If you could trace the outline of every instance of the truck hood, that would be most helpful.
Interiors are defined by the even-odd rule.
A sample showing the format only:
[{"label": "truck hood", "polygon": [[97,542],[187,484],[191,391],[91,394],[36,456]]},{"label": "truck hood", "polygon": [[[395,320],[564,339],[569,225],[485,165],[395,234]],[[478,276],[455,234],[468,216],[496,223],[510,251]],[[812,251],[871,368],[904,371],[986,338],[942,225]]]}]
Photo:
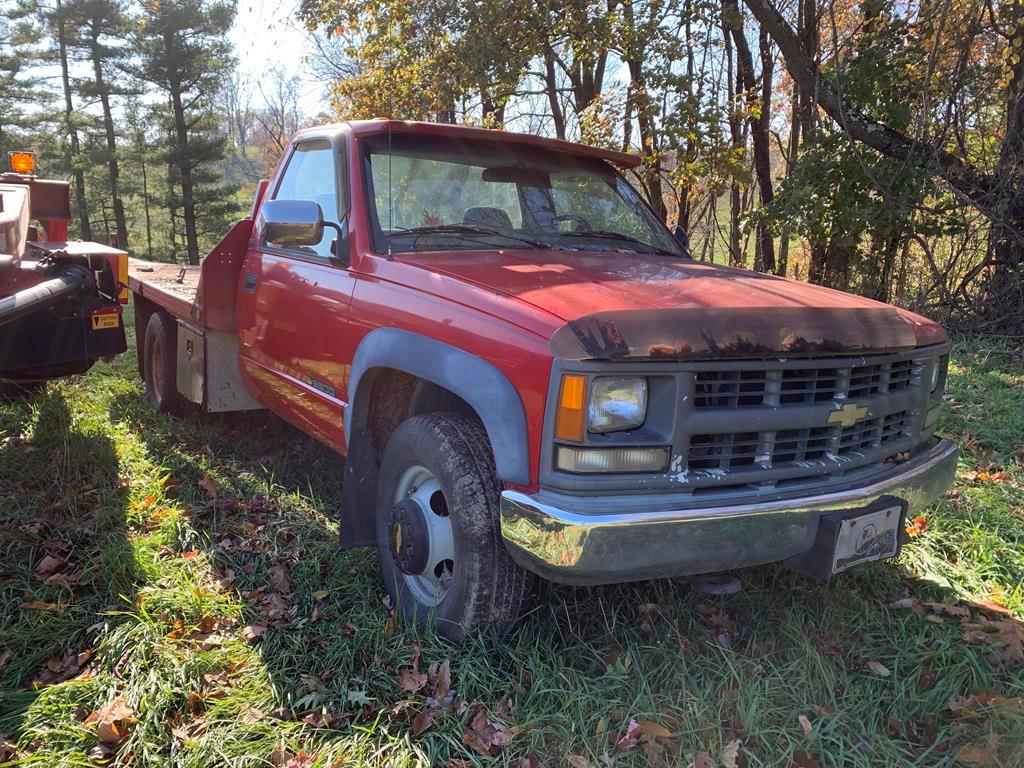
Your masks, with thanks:
[{"label": "truck hood", "polygon": [[900,350],[946,341],[943,327],[921,316],[872,300],[805,283],[750,271],[669,257],[622,252],[509,250],[432,252],[406,257],[409,262],[511,297],[545,311],[564,322],[551,336],[551,349],[557,357],[576,359],[755,357],[782,354],[861,354]]}]

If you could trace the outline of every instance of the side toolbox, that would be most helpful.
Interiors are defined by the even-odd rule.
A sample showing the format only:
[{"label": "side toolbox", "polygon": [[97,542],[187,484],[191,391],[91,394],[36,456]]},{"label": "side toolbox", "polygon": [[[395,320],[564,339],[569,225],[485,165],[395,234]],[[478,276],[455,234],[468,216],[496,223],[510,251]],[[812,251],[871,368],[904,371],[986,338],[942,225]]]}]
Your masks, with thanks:
[{"label": "side toolbox", "polygon": [[201,406],[208,412],[225,412],[263,409],[262,405],[248,394],[242,383],[238,363],[239,344],[234,336],[224,332],[201,328],[178,318],[176,384],[180,394],[189,401]]}]

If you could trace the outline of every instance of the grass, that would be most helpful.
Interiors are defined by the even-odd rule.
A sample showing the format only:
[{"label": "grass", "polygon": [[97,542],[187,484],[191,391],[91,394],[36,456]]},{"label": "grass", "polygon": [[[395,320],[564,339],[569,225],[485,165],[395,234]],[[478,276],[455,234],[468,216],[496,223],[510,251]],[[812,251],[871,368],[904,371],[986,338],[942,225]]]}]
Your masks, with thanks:
[{"label": "grass", "polygon": [[[334,514],[340,498],[341,459],[268,414],[176,419],[149,411],[130,355],[22,401],[0,403],[0,735],[0,764],[181,766],[490,765],[745,766],[1024,765],[1024,668],[999,641],[1021,631],[1024,597],[1024,364],[996,340],[960,341],[956,346],[943,431],[965,441],[955,493],[927,512],[925,528],[897,562],[870,567],[821,584],[772,566],[744,571],[742,593],[726,598],[701,597],[680,580],[590,589],[543,587],[536,609],[506,639],[484,636],[459,649],[400,625],[388,609],[373,552],[339,552]],[[422,676],[402,691],[398,681],[420,655]],[[113,725],[101,709],[114,701],[129,707]],[[452,675],[447,698],[441,665],[447,661]],[[943,615],[967,607],[970,618]]]}]

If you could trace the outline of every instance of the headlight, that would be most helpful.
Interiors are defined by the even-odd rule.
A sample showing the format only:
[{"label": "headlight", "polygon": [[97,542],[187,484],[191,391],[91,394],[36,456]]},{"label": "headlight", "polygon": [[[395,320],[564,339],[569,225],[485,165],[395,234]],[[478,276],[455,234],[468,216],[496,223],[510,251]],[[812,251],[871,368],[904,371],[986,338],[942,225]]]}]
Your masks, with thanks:
[{"label": "headlight", "polygon": [[938,358],[933,364],[929,386],[929,391],[932,395],[937,397],[941,395],[945,387],[947,376],[949,359],[949,355],[947,354]]},{"label": "headlight", "polygon": [[587,422],[589,431],[600,433],[620,431],[639,427],[645,421],[647,406],[647,380],[641,377],[596,377],[592,383]]}]

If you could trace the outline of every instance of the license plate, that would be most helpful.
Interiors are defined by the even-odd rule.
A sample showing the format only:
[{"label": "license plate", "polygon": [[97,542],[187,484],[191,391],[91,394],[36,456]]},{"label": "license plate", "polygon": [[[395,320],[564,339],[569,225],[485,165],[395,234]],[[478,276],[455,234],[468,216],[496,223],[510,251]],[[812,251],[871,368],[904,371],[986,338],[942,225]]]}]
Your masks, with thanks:
[{"label": "license plate", "polygon": [[119,327],[120,321],[119,313],[105,313],[103,314],[93,314],[91,318],[93,330],[101,330]]},{"label": "license plate", "polygon": [[866,514],[842,519],[837,534],[831,573],[836,574],[860,564],[881,560],[895,556],[898,551],[899,528],[902,515],[902,506],[897,504],[879,509]]}]

